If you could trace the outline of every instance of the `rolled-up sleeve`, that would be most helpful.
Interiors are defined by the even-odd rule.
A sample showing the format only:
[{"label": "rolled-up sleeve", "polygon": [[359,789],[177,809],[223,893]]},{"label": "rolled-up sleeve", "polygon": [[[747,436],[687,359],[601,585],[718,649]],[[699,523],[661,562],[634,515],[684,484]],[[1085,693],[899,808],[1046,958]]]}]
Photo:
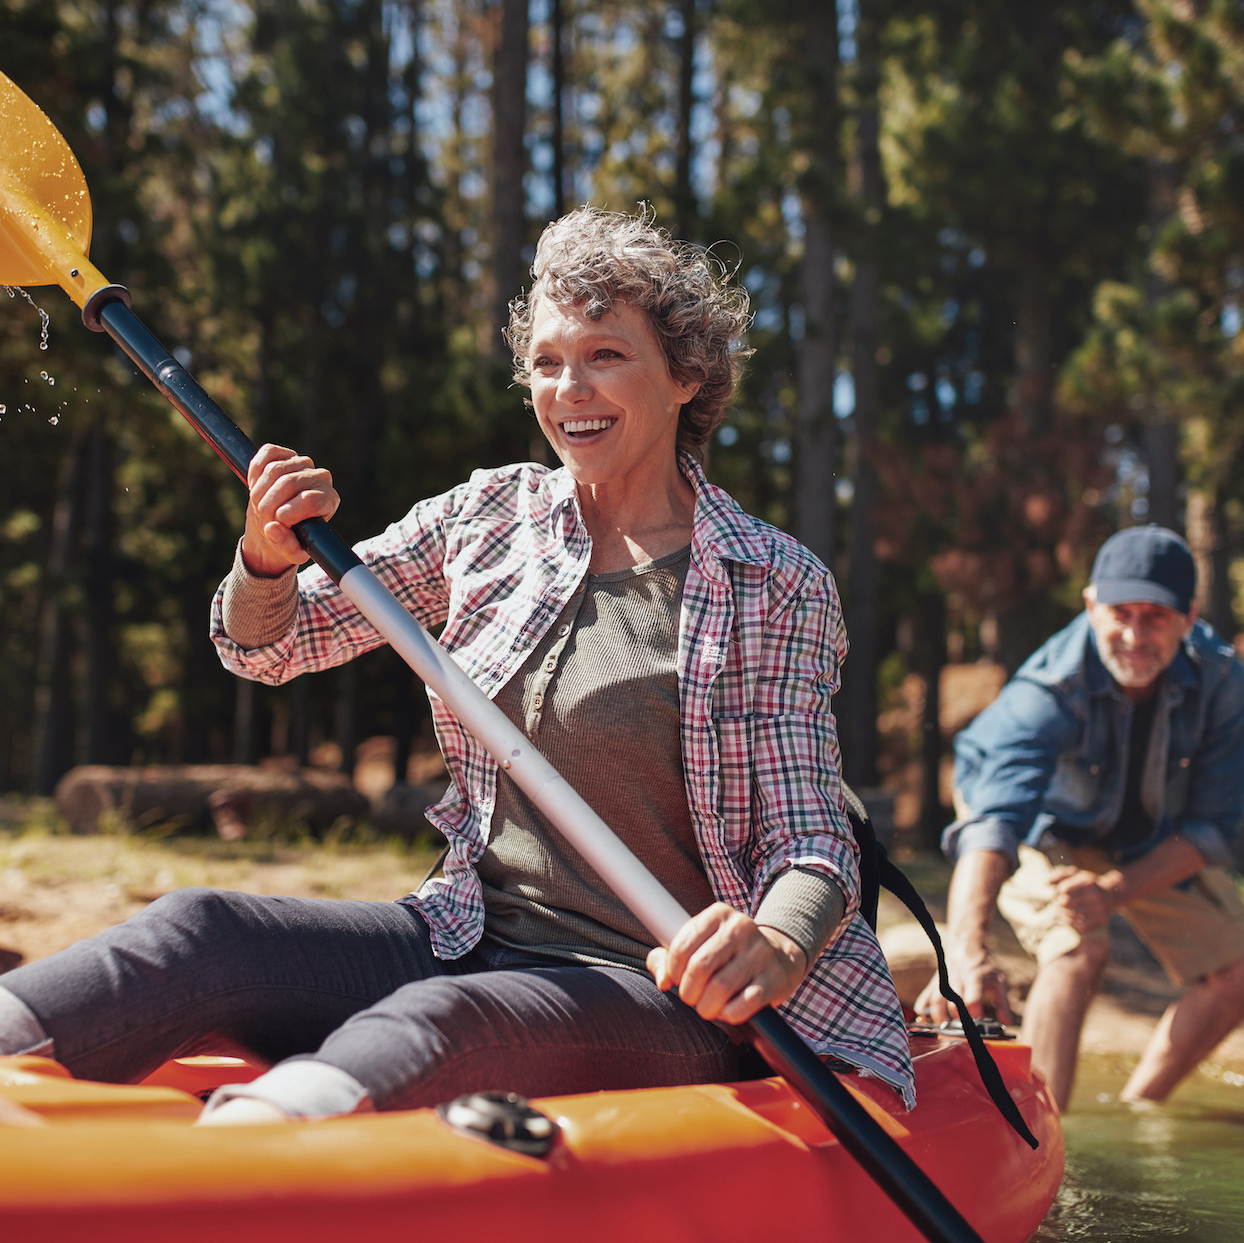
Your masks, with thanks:
[{"label": "rolled-up sleeve", "polygon": [[971,813],[953,823],[943,832],[943,850],[952,861],[973,850],[992,850],[1006,855],[1015,866],[1019,847],[1040,811],[1060,754],[1078,744],[1082,725],[1056,691],[1019,677],[955,739],[955,786]]},{"label": "rolled-up sleeve", "polygon": [[[275,686],[305,672],[315,672],[338,665],[382,645],[384,640],[324,572],[312,565],[297,576],[296,606],[282,614],[283,626],[268,625],[251,637],[265,640],[250,648],[237,641],[225,623],[225,593],[237,587],[236,573],[222,583],[212,605],[211,636],[224,667],[239,675]],[[460,488],[420,503],[380,535],[354,546],[363,563],[377,575],[385,587],[426,627],[445,619],[448,597],[443,571],[446,523],[451,522],[464,490]]]}]

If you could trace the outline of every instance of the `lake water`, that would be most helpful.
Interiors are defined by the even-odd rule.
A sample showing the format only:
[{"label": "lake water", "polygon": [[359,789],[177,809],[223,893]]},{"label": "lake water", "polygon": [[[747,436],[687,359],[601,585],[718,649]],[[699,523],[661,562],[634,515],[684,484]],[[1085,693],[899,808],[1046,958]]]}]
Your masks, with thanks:
[{"label": "lake water", "polygon": [[1244,1084],[1240,1075],[1212,1078],[1198,1071],[1162,1106],[1136,1108],[1120,1104],[1116,1098],[1126,1079],[1126,1068],[1107,1059],[1083,1059],[1071,1108],[1063,1120],[1068,1154],[1066,1172],[1056,1204],[1034,1238],[1034,1243],[1123,1243],[1180,1240],[1189,1243],[1244,1243]]}]

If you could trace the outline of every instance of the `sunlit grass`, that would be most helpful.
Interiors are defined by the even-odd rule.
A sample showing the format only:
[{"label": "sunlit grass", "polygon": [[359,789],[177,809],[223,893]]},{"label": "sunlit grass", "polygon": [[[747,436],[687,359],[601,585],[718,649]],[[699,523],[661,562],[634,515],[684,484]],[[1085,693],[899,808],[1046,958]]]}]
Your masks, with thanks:
[{"label": "sunlit grass", "polygon": [[378,837],[368,825],[342,821],[317,839],[300,824],[257,821],[248,840],[227,843],[213,836],[181,834],[176,825],[153,825],[137,830],[116,819],[107,822],[103,833],[73,836],[47,800],[0,802],[0,942],[23,953],[28,959],[42,956],[124,919],[161,895],[177,888],[200,886],[296,896],[391,901],[414,889],[424,879],[440,847],[432,836],[412,842]]}]

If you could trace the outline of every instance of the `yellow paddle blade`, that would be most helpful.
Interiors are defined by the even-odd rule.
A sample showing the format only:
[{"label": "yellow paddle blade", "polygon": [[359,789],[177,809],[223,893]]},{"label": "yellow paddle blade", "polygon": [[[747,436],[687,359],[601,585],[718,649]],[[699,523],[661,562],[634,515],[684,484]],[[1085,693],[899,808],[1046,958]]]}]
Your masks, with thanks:
[{"label": "yellow paddle blade", "polygon": [[92,209],[84,175],[68,144],[43,111],[5,75],[0,72],[0,284],[14,286],[60,285],[79,306],[108,281],[86,259],[91,239]]}]

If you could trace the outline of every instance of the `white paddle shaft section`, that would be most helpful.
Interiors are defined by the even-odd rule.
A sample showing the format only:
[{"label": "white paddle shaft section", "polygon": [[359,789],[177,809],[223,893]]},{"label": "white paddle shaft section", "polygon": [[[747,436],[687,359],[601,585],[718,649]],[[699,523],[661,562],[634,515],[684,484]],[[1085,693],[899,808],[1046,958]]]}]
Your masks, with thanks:
[{"label": "white paddle shaft section", "polygon": [[539,752],[530,741],[478,687],[366,566],[358,565],[341,577],[340,589],[413,670],[441,699],[562,835],[579,852],[662,945],[667,945],[689,916],[642,863]]}]

